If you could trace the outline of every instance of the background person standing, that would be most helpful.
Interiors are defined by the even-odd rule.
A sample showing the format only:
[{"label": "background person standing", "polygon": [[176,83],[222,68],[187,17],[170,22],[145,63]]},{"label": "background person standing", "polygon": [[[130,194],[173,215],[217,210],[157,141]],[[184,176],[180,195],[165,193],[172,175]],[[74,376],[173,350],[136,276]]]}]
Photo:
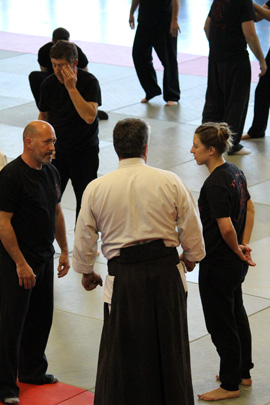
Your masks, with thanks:
[{"label": "background person standing", "polygon": [[[265,137],[265,132],[267,127],[270,105],[270,48],[265,59],[267,64],[268,68],[265,74],[259,78],[259,81],[255,91],[254,110],[254,115],[252,125],[246,134],[242,136],[241,140],[246,140],[254,138],[261,138]],[[256,21],[259,21],[263,19],[270,21],[270,1],[261,6],[255,3],[254,4],[256,15]]]},{"label": "background person standing", "polygon": [[266,73],[267,68],[258,38],[256,33],[254,24],[255,16],[253,4],[251,0],[228,1],[224,0],[214,0],[211,7],[209,14],[206,20],[204,29],[209,42],[208,80],[205,103],[202,116],[203,123],[210,122],[227,122],[233,133],[233,144],[229,154],[245,155],[252,152],[248,149],[243,147],[240,143],[246,117],[250,92],[251,70],[247,47],[247,43],[259,62],[261,71],[260,76]]},{"label": "background person standing", "polygon": [[129,19],[130,27],[135,29],[134,12],[139,6],[138,24],[133,45],[133,49],[132,54],[135,68],[140,82],[145,92],[145,96],[140,102],[146,103],[154,97],[161,94],[161,90],[157,82],[157,78],[155,70],[153,66],[152,49],[154,48],[164,68],[163,85],[163,96],[167,106],[176,105],[180,98],[180,92],[177,57],[177,38],[180,31],[178,23],[178,17],[180,6],[180,0],[132,0]]}]

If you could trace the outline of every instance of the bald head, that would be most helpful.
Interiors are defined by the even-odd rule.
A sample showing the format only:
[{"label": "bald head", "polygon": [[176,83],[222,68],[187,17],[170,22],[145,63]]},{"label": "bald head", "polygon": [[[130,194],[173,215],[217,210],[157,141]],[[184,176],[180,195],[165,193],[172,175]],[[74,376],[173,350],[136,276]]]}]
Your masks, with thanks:
[{"label": "bald head", "polygon": [[32,168],[41,169],[42,165],[51,163],[52,158],[54,150],[54,144],[56,140],[55,132],[52,126],[48,123],[40,120],[36,120],[29,123],[25,128],[23,134],[24,150],[22,155],[22,159]]},{"label": "bald head", "polygon": [[37,120],[30,122],[25,128],[23,134],[23,141],[26,142],[24,141],[28,138],[32,138],[32,139],[39,136],[45,132],[47,131],[49,132],[54,131],[53,127],[48,123],[44,121],[38,120]]}]

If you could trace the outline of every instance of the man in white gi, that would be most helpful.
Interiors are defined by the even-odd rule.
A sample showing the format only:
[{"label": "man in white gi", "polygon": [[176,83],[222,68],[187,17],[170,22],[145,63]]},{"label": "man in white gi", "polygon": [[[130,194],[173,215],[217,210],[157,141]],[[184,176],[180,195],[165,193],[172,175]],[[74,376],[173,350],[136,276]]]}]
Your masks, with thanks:
[{"label": "man in white gi", "polygon": [[186,308],[186,296],[177,266],[179,258],[176,248],[181,244],[183,251],[180,257],[191,271],[197,261],[203,260],[205,253],[200,220],[189,190],[174,173],[151,167],[146,165],[148,142],[150,129],[146,123],[138,119],[125,119],[117,123],[113,133],[114,147],[119,158],[119,169],[93,181],[87,187],[83,196],[82,205],[77,224],[73,260],[73,268],[82,275],[82,282],[85,290],[91,290],[102,283],[101,277],[93,271],[97,250],[98,231],[101,233],[103,255],[108,259],[108,274],[105,286],[104,326],[101,341],[95,395],[95,405],[160,405],[171,404],[192,405],[194,401],[191,377]]}]

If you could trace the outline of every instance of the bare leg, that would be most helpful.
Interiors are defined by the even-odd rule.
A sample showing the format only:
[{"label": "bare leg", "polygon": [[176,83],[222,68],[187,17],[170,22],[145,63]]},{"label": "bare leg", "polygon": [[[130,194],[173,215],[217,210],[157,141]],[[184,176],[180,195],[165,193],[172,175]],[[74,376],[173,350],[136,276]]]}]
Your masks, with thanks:
[{"label": "bare leg", "polygon": [[[242,380],[240,384],[244,386],[251,386],[252,384],[252,379],[250,378],[246,379],[242,379]],[[216,380],[219,381],[220,381],[220,379],[219,375],[216,375]]]}]

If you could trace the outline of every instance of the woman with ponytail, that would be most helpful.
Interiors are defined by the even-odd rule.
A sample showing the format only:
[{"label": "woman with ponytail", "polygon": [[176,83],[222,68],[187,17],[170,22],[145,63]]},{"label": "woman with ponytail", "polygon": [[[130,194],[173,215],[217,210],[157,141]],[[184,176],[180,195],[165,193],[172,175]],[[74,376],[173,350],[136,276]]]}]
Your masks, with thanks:
[{"label": "woman with ponytail", "polygon": [[191,151],[198,165],[206,165],[210,173],[202,187],[198,201],[206,248],[206,256],[200,264],[199,279],[199,285],[201,298],[207,329],[220,357],[220,369],[217,378],[221,383],[220,387],[209,392],[197,396],[202,400],[213,401],[238,397],[240,395],[239,384],[250,386],[252,382],[249,369],[253,368],[251,356],[251,334],[248,320],[242,298],[242,285],[248,270],[248,266],[256,266],[251,257],[249,244],[254,220],[254,207],[248,191],[245,177],[242,171],[233,164],[225,161],[224,154],[231,146],[232,135],[227,123],[205,123],[196,128]]}]

